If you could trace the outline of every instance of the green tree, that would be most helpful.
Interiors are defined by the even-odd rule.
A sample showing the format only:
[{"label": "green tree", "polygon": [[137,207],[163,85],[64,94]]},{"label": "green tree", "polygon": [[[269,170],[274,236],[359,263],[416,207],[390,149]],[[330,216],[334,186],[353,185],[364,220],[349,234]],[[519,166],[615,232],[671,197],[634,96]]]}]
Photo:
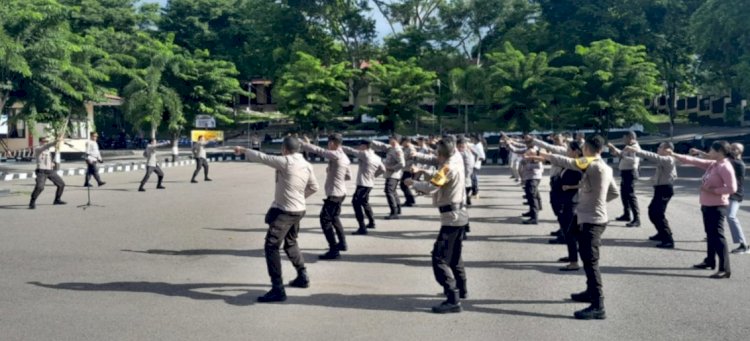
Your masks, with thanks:
[{"label": "green tree", "polygon": [[524,54],[506,41],[504,51],[488,54],[487,58],[490,62],[489,73],[490,81],[493,86],[492,94],[494,102],[500,105],[498,121],[500,125],[504,122],[509,126],[527,132],[550,123],[553,118],[549,115],[552,104],[561,93],[570,91],[570,83],[567,77],[573,73],[574,69],[570,67],[555,67],[550,65],[551,61],[560,56],[561,52],[548,56],[546,52]]},{"label": "green tree", "polygon": [[695,41],[699,58],[699,69],[709,74],[710,85],[725,91],[731,91],[732,100],[736,105],[741,97],[750,98],[750,39],[748,38],[747,15],[750,11],[750,2],[742,0],[706,0],[692,17],[692,30],[696,37]]},{"label": "green tree", "polygon": [[592,43],[589,47],[579,45],[576,49],[576,53],[581,59],[579,71],[574,80],[579,89],[577,99],[581,107],[579,112],[576,116],[578,123],[583,126],[595,128],[599,132],[606,133],[610,128],[644,121],[648,111],[644,103],[644,99],[652,98],[662,90],[658,82],[659,74],[656,65],[647,58],[646,48],[642,46],[629,46],[618,44],[611,40],[605,40]]},{"label": "green tree", "polygon": [[[125,98],[124,109],[127,119],[136,127],[141,128],[145,125],[149,126],[151,139],[155,139],[159,127],[167,117],[170,132],[179,131],[184,123],[182,97],[167,83],[165,75],[168,69],[177,67],[175,53],[176,47],[170,39],[164,42],[150,39],[141,34],[141,38],[148,42],[139,48],[143,60],[148,61],[148,65],[136,71],[133,79],[124,89],[123,93]],[[150,58],[144,58],[147,54]]]},{"label": "green tree", "polygon": [[668,112],[670,119],[670,137],[674,136],[674,129],[677,112],[676,104],[678,95],[692,92],[695,83],[694,72],[696,62],[695,53],[695,45],[692,33],[690,29],[691,17],[704,0],[661,0],[653,3],[647,13],[651,33],[644,42],[648,48],[650,57],[654,59],[661,75],[661,79],[665,85]]},{"label": "green tree", "polygon": [[383,125],[384,130],[396,131],[407,120],[418,120],[418,115],[427,113],[419,106],[422,101],[433,97],[433,85],[436,79],[436,74],[431,71],[427,71],[417,65],[417,61],[413,58],[405,61],[399,61],[391,57],[387,57],[386,62],[381,64],[377,63],[372,64],[367,73],[368,78],[377,92],[376,95],[380,104],[372,106]]},{"label": "green tree", "polygon": [[484,108],[491,100],[491,93],[489,81],[487,77],[486,70],[474,65],[470,65],[464,68],[456,68],[450,71],[449,75],[450,79],[450,89],[454,100],[456,100],[459,106],[463,106],[464,129],[464,133],[469,133],[470,112],[469,107],[473,108],[471,121],[478,119],[477,112],[479,108]]},{"label": "green tree", "polygon": [[107,76],[95,65],[94,61],[106,58],[106,54],[94,46],[92,37],[79,35],[70,31],[67,20],[76,9],[61,4],[52,0],[32,0],[30,1],[10,1],[0,11],[0,40],[7,44],[0,54],[0,84],[4,84],[0,90],[0,108],[13,101],[20,101],[24,106],[22,117],[25,121],[51,123],[56,133],[62,136],[71,117],[82,113],[86,102],[99,100],[104,90],[99,85],[107,80]]},{"label": "green tree", "polygon": [[280,111],[294,118],[297,123],[302,125],[304,129],[311,129],[315,130],[326,127],[334,118],[341,113],[341,103],[347,99],[347,81],[351,78],[354,71],[345,62],[325,67],[318,58],[302,52],[298,52],[296,61],[286,66],[285,70],[279,80],[278,84],[274,89],[274,95],[278,102]]}]

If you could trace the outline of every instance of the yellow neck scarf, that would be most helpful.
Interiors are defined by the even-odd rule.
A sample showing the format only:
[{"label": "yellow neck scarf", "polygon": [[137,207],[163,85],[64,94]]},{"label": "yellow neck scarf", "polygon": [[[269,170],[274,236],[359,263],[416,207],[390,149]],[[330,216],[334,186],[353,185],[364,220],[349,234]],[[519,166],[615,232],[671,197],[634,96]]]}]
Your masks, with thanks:
[{"label": "yellow neck scarf", "polygon": [[586,170],[594,161],[600,159],[597,157],[582,157],[575,159],[575,160],[577,167],[581,169],[582,170]]}]

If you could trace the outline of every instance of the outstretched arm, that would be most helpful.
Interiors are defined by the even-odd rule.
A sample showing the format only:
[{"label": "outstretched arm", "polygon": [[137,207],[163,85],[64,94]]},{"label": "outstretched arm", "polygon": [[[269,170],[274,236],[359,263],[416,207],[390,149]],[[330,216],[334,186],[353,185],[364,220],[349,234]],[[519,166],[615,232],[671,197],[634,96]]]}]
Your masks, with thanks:
[{"label": "outstretched arm", "polygon": [[333,151],[331,151],[309,143],[301,142],[301,146],[304,150],[312,153],[317,154],[325,158],[333,160],[338,160],[339,156],[338,154]]},{"label": "outstretched arm", "polygon": [[245,154],[247,162],[253,162],[253,161],[261,163],[271,167],[275,169],[283,169],[287,162],[286,158],[282,156],[274,156],[266,154],[262,152],[238,146],[235,149],[235,154],[240,155]]}]

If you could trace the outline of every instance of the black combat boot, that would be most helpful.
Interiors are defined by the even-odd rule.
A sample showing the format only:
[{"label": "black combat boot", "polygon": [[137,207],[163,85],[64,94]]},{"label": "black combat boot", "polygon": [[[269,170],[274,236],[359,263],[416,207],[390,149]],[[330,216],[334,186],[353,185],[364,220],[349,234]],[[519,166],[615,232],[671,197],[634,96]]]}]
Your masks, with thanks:
[{"label": "black combat boot", "polygon": [[601,320],[606,319],[606,314],[603,303],[603,297],[599,297],[596,299],[592,299],[592,305],[582,310],[574,312],[574,315],[576,319],[588,320],[593,319],[599,319]]},{"label": "black combat boot", "polygon": [[359,229],[351,234],[355,235],[367,235],[368,232],[366,227],[364,221],[358,221],[359,228],[357,228]]},{"label": "black combat boot", "polygon": [[298,274],[296,278],[289,283],[289,286],[299,288],[308,288],[309,286],[309,278],[305,269],[303,269],[298,271]]},{"label": "black combat boot", "polygon": [[331,248],[330,247],[329,251],[322,255],[319,255],[319,259],[324,260],[331,260],[338,259],[341,257],[338,249],[337,246],[335,246]]},{"label": "black combat boot", "polygon": [[443,302],[439,305],[432,307],[432,312],[437,314],[452,313],[457,313],[463,311],[459,299],[459,294],[458,290],[447,290],[446,292],[447,300]]},{"label": "black combat boot", "polygon": [[272,289],[264,295],[257,298],[257,301],[261,303],[277,302],[281,302],[286,300],[286,296],[284,287],[279,278],[278,283],[272,284]]},{"label": "black combat boot", "polygon": [[583,292],[571,294],[571,299],[574,301],[579,302],[590,303],[591,301],[591,296],[587,291],[583,291]]}]

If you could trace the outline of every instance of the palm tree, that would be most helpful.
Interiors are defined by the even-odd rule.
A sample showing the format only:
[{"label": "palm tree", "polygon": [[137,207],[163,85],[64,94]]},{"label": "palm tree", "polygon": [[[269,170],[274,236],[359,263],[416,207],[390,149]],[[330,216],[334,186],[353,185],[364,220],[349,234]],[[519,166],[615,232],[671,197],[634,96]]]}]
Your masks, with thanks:
[{"label": "palm tree", "polygon": [[510,43],[506,43],[503,51],[496,53],[489,54],[488,58],[492,63],[490,70],[490,79],[495,89],[493,96],[494,102],[502,106],[499,112],[501,120],[514,124],[523,131],[527,132],[542,125],[550,120],[548,109],[555,98],[560,89],[568,83],[562,77],[565,72],[574,72],[575,68],[566,67],[560,68],[550,66],[550,61],[557,57],[559,53],[548,56],[545,52],[524,54],[520,51],[515,49]]},{"label": "palm tree", "polygon": [[177,92],[163,83],[163,76],[170,59],[167,55],[158,54],[152,57],[149,66],[137,72],[137,74],[125,88],[123,92],[125,97],[124,110],[129,121],[136,126],[150,124],[150,139],[156,139],[156,133],[164,118],[168,118],[170,132],[180,131],[185,121],[182,105],[182,100]]}]

